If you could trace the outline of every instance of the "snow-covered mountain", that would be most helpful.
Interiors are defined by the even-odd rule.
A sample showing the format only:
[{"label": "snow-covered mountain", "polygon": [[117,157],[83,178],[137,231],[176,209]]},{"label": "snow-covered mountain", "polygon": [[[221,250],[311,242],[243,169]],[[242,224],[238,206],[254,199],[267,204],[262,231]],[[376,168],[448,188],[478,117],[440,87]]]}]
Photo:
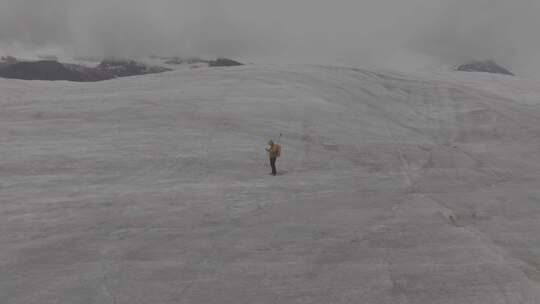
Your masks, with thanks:
[{"label": "snow-covered mountain", "polygon": [[[318,66],[249,66],[226,68],[200,68],[93,83],[39,82],[0,79],[0,299],[8,304],[37,303],[341,303],[540,304],[540,91],[538,83],[520,78],[455,72],[407,75],[394,72]],[[278,162],[279,177],[270,176],[264,148],[270,137],[283,145],[283,156]]]}]

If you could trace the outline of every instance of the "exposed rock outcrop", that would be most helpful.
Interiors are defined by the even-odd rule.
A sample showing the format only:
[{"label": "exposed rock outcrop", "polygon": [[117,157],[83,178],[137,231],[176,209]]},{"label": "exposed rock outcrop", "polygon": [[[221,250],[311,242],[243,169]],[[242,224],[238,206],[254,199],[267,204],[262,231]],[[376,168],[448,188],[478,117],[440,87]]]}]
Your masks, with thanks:
[{"label": "exposed rock outcrop", "polygon": [[240,66],[244,65],[244,64],[237,61],[225,58],[219,58],[215,60],[209,62],[209,66],[212,67],[225,67],[236,66]]},{"label": "exposed rock outcrop", "polygon": [[123,77],[141,75],[166,72],[171,70],[163,67],[150,66],[131,60],[105,59],[95,68],[101,72],[110,74],[116,77]]},{"label": "exposed rock outcrop", "polygon": [[472,72],[483,72],[497,74],[502,74],[506,75],[515,76],[513,73],[499,65],[495,62],[491,60],[486,61],[475,61],[462,65],[457,68],[457,71]]},{"label": "exposed rock outcrop", "polygon": [[114,78],[166,72],[171,70],[170,69],[145,65],[132,60],[104,60],[95,68],[74,64],[63,64],[57,61],[51,60],[41,60],[43,61],[25,62],[17,62],[9,64],[0,65],[0,77],[6,78],[28,80],[41,80],[56,81],[61,80],[79,82],[92,82],[108,80]]},{"label": "exposed rock outcrop", "polygon": [[9,56],[4,56],[0,57],[0,69],[1,69],[10,65],[14,64],[18,62],[17,58],[7,55]]},{"label": "exposed rock outcrop", "polygon": [[209,63],[209,61],[196,57],[190,57],[186,58],[178,57],[173,57],[171,58],[166,59],[165,63],[171,65],[193,64],[204,63]]},{"label": "exposed rock outcrop", "polygon": [[46,61],[26,62],[19,62],[12,64],[0,69],[0,77],[15,79],[30,80],[48,80],[53,81],[58,80],[79,81],[83,81],[83,77],[80,73],[71,70],[67,68],[62,64],[56,61],[52,61],[44,60]]}]

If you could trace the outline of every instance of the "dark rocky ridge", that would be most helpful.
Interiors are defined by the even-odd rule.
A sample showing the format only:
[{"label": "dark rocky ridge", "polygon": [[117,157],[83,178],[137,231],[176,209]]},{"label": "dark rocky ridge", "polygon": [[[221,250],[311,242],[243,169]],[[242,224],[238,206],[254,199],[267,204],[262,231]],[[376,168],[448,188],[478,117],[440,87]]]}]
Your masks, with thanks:
[{"label": "dark rocky ridge", "polygon": [[168,58],[164,59],[166,64],[173,65],[192,64],[203,63],[208,64],[209,62],[210,61],[206,60],[196,57],[189,57],[185,58],[179,57],[171,57],[173,58]]},{"label": "dark rocky ridge", "polygon": [[474,61],[460,66],[456,69],[457,71],[472,72],[482,72],[515,76],[513,73],[499,65],[495,62],[491,60],[486,61]]},{"label": "dark rocky ridge", "polygon": [[0,64],[0,77],[13,79],[32,80],[61,81],[59,80],[78,82],[94,82],[108,80],[119,77],[124,77],[166,72],[171,70],[163,67],[153,67],[142,64],[132,60],[104,60],[98,66],[94,68],[73,64],[63,64],[57,61],[49,60],[40,60],[42,61],[24,62],[15,62]]},{"label": "dark rocky ridge", "polygon": [[80,76],[79,77],[81,82],[94,82],[108,80],[120,77],[116,75],[107,71],[102,70],[98,68],[93,68],[85,66],[74,64],[63,64],[66,68]]},{"label": "dark rocky ridge", "polygon": [[30,80],[45,80],[54,81],[58,80],[79,81],[84,81],[83,74],[69,69],[62,64],[56,61],[46,61],[26,62],[19,62],[3,67],[0,71],[0,77],[15,79]]},{"label": "dark rocky ridge", "polygon": [[173,65],[190,64],[195,64],[199,63],[208,64],[209,67],[220,67],[241,66],[245,64],[231,59],[225,58],[219,58],[215,60],[207,60],[196,57],[188,57],[184,58],[180,57],[173,57],[171,58],[167,58],[165,62],[167,64]]},{"label": "dark rocky ridge", "polygon": [[106,59],[99,64],[96,69],[102,72],[114,75],[114,77],[126,77],[130,76],[150,74],[159,73],[170,71],[171,70],[163,67],[150,66],[137,62],[133,60],[126,60]]},{"label": "dark rocky ridge", "polygon": [[[108,80],[120,77],[125,77],[166,72],[172,70],[167,68],[159,66],[149,66],[133,60],[113,59],[104,59],[97,67],[89,67],[82,65],[61,63],[55,60],[25,61],[18,61],[13,57],[2,57],[0,60],[0,77],[14,79],[55,81],[94,82]],[[223,67],[240,66],[244,64],[237,61],[225,58],[221,58],[211,61],[194,57],[190,58],[183,58],[175,57],[170,59],[165,63],[173,65],[204,63],[211,67]]]},{"label": "dark rocky ridge", "polygon": [[212,67],[225,67],[236,66],[240,66],[244,65],[244,64],[237,61],[225,58],[218,58],[217,60],[211,61],[209,62],[209,66]]}]

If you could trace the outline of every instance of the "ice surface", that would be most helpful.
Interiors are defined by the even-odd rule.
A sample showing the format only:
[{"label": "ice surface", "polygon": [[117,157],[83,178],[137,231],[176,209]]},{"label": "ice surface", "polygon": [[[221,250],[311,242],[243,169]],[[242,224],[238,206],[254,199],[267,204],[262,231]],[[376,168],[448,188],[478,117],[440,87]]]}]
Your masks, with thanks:
[{"label": "ice surface", "polygon": [[[0,302],[8,304],[94,304],[224,303],[525,304],[540,304],[540,91],[533,81],[454,73],[431,75],[407,75],[390,72],[329,67],[255,65],[225,69],[197,69],[86,84],[0,80]],[[269,138],[277,139],[282,132],[283,157],[278,162],[279,177],[270,176],[264,149]]]}]

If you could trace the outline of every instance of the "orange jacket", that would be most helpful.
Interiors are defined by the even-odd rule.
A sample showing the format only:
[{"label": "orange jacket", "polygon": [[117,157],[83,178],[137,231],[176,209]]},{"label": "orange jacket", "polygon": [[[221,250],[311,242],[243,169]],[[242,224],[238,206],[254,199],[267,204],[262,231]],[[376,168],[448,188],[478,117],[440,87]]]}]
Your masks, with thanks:
[{"label": "orange jacket", "polygon": [[268,148],[266,149],[268,153],[270,158],[277,158],[281,156],[281,152],[282,148],[281,145],[277,144],[273,144]]}]

